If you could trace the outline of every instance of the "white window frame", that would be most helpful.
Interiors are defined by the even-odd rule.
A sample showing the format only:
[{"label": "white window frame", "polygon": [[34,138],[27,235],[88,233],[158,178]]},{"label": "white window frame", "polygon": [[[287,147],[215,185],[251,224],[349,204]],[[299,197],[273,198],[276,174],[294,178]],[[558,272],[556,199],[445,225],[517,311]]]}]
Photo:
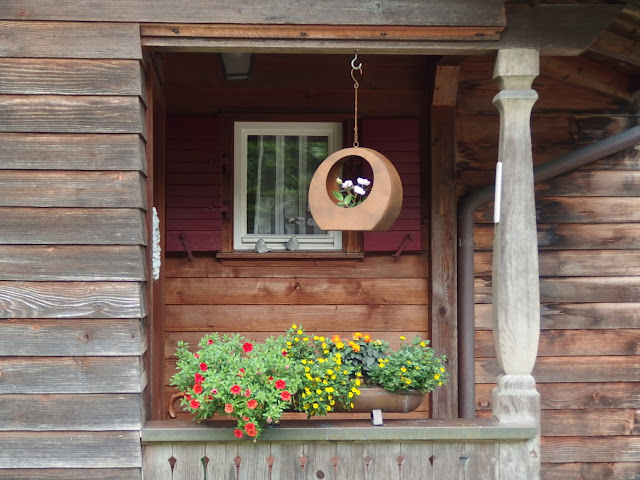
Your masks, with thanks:
[{"label": "white window frame", "polygon": [[[261,238],[265,240],[267,247],[273,250],[286,250],[284,244],[290,239],[292,235],[262,234],[247,234],[247,140],[250,135],[299,136],[326,136],[328,140],[328,150],[330,154],[342,148],[342,124],[334,122],[234,122],[234,218],[233,249],[240,251],[254,250],[256,242]],[[300,250],[318,250],[322,251],[342,249],[342,231],[329,231],[322,234],[295,235],[298,240]]]}]

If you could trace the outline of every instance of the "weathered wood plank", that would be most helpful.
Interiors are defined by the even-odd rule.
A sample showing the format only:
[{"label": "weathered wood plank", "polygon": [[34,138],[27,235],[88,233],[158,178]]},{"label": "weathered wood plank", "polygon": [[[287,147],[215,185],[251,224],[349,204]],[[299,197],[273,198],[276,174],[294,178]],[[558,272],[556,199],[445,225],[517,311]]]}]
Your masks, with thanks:
[{"label": "weathered wood plank", "polygon": [[[604,329],[627,328],[637,328],[640,323],[640,303],[580,303],[574,304],[564,303],[541,304],[541,329]],[[492,329],[491,304],[477,304],[475,310],[476,329],[487,330]]]},{"label": "weathered wood plank", "polygon": [[[635,329],[603,330],[543,330],[540,335],[538,347],[538,357],[562,356],[607,355],[640,355],[640,328]],[[492,357],[496,355],[492,331],[477,331],[475,345],[477,357]]]},{"label": "weathered wood plank", "polygon": [[145,145],[143,140],[138,134],[105,134],[63,135],[41,134],[0,133],[0,169],[35,170],[130,170],[146,172],[146,166],[143,161]]},{"label": "weathered wood plank", "polygon": [[3,227],[0,231],[0,244],[11,245],[66,244],[79,245],[83,244],[102,245],[145,245],[147,240],[145,231],[144,212],[137,209],[104,209],[94,208],[90,209],[68,208],[19,208],[9,207],[0,209]]},{"label": "weathered wood plank", "polygon": [[240,9],[222,0],[211,1],[199,0],[186,3],[167,0],[156,1],[150,0],[121,0],[111,7],[92,1],[79,6],[61,5],[54,0],[20,0],[0,7],[0,18],[20,20],[49,20],[159,22],[256,24],[334,24],[357,25],[448,25],[453,26],[504,25],[505,20],[502,2],[494,0],[479,2],[475,0],[465,0],[452,4],[445,0],[433,1],[427,13],[420,5],[410,1],[393,2],[385,0],[375,4],[363,3],[357,0],[330,0],[319,4],[312,0],[291,3],[287,2],[271,5],[267,8],[259,1],[254,0],[243,3]]},{"label": "weathered wood plank", "polygon": [[400,480],[409,480],[423,478],[431,480],[433,477],[433,468],[429,459],[433,453],[433,445],[430,441],[423,443],[402,443],[398,460],[400,467]]},{"label": "weathered wood plank", "polygon": [[195,257],[193,261],[189,261],[186,257],[167,257],[164,265],[166,277],[284,277],[293,277],[344,278],[344,269],[346,268],[359,278],[427,278],[429,274],[428,258],[426,254],[417,254],[407,253],[399,256],[367,254],[362,260],[344,259],[298,259],[260,258],[259,261],[254,259],[225,259],[221,261],[208,257]]},{"label": "weathered wood plank", "polygon": [[426,279],[361,279],[355,278],[326,280],[301,278],[285,279],[271,279],[267,282],[261,279],[167,279],[165,284],[166,292],[166,304],[214,304],[218,303],[231,304],[254,304],[258,305],[279,304],[327,304],[327,299],[332,304],[428,304],[428,283]]},{"label": "weathered wood plank", "polygon": [[11,394],[9,395],[0,395],[0,407],[4,412],[0,419],[0,431],[16,431],[20,430],[41,431],[57,431],[74,430],[95,431],[138,430],[142,427],[141,408],[141,394],[129,394],[51,395]]},{"label": "weathered wood plank", "polygon": [[[166,330],[179,332],[192,331],[254,331],[258,332],[285,331],[293,324],[302,325],[310,329],[314,326],[320,326],[324,330],[334,331],[344,329],[346,325],[345,319],[366,319],[366,331],[399,332],[416,331],[425,331],[428,327],[428,309],[423,305],[383,305],[379,304],[359,305],[341,305],[254,305],[190,305],[166,305]],[[259,318],[260,322],[255,321]]]},{"label": "weathered wood plank", "polygon": [[29,207],[75,207],[90,208],[94,207],[113,208],[137,208],[146,209],[146,205],[144,193],[144,177],[140,172],[132,171],[128,172],[46,171],[9,170],[1,172],[2,178],[0,185],[0,207],[8,206]]},{"label": "weathered wood plank", "polygon": [[536,184],[536,195],[541,196],[547,195],[560,196],[612,196],[635,197],[640,188],[640,171],[618,171],[612,170],[595,172],[586,170],[576,170],[576,171]]},{"label": "weathered wood plank", "polygon": [[0,318],[140,318],[146,316],[145,307],[144,292],[137,282],[24,282],[0,281]]},{"label": "weathered wood plank", "polygon": [[65,394],[108,393],[140,393],[144,382],[140,357],[32,357],[28,358],[14,357],[6,357],[0,358],[0,370],[3,374],[0,378],[0,394],[46,394],[61,393]]},{"label": "weathered wood plank", "polygon": [[174,444],[172,447],[172,456],[177,459],[174,466],[172,474],[172,480],[187,480],[204,478],[205,469],[201,459],[205,457],[205,443],[197,444]]},{"label": "weathered wood plank", "polygon": [[[591,276],[640,276],[640,252],[636,250],[590,250],[586,251],[566,250],[553,251],[549,250],[539,252],[538,258],[539,262],[540,275],[544,277]],[[474,271],[477,276],[489,276],[492,268],[492,252],[483,251],[475,253],[474,264]]]},{"label": "weathered wood plank", "polygon": [[1,95],[0,100],[0,109],[3,113],[3,120],[0,124],[0,132],[16,133],[25,132],[52,133],[139,133],[144,135],[144,110],[138,96],[63,96],[41,95],[32,96],[16,95]]},{"label": "weathered wood plank", "polygon": [[79,479],[88,480],[141,480],[141,472],[139,468],[111,468],[107,469],[93,468],[83,468],[53,469],[47,468],[31,469],[21,468],[19,469],[0,469],[0,479],[7,480],[32,480],[36,478],[40,480],[75,480]]},{"label": "weathered wood plank", "polygon": [[637,462],[640,457],[640,436],[626,436],[618,437],[609,436],[605,437],[542,437],[542,457],[548,463],[589,462]]},{"label": "weathered wood plank", "polygon": [[[640,409],[640,392],[636,383],[607,382],[607,383],[538,383],[537,388],[541,396],[541,409]],[[491,392],[495,386],[491,384],[477,385],[477,393],[476,404],[479,409],[486,410],[491,408],[492,398]]]},{"label": "weathered wood plank", "polygon": [[139,468],[142,462],[139,432],[19,432],[3,432],[3,447],[0,451],[0,468],[21,468],[25,466],[32,468],[119,468],[130,467]]},{"label": "weathered wood plank", "polygon": [[[533,375],[538,383],[594,382],[640,382],[640,365],[637,360],[637,356],[594,356],[572,357],[557,356],[557,357],[539,357],[533,370]],[[497,360],[492,358],[478,358],[476,362],[477,383],[493,383],[500,372]]]},{"label": "weathered wood plank", "polygon": [[136,60],[86,60],[66,59],[0,58],[0,94],[42,94],[65,95],[143,95],[141,80],[141,63]]},{"label": "weathered wood plank", "polygon": [[0,280],[45,281],[145,281],[145,259],[143,249],[139,246],[18,246],[0,245]]},{"label": "weathered wood plank", "polygon": [[597,409],[595,410],[543,410],[541,420],[542,436],[549,437],[557,436],[576,437],[609,436],[638,436],[640,432],[640,427],[637,423],[640,419],[640,410],[624,409]]},{"label": "weathered wood plank", "polygon": [[[161,443],[159,444],[143,445],[143,470],[146,478],[150,478],[160,480],[172,480],[172,469],[169,460],[173,455],[172,452],[173,451],[172,444]],[[217,457],[213,457],[215,461]],[[225,478],[221,476],[220,478]]]},{"label": "weathered wood plank", "polygon": [[[542,249],[597,249],[640,249],[640,224],[613,223],[609,224],[538,224],[538,246]],[[475,228],[474,236],[476,248],[483,250],[491,249],[493,244],[493,227],[480,225]]]},{"label": "weathered wood plank", "polygon": [[[108,59],[142,59],[139,27],[136,23],[122,24],[95,23],[96,18],[91,18],[92,23],[63,23],[30,21],[26,22],[24,15],[20,15],[14,19],[21,20],[16,22],[10,21],[0,22],[0,28],[3,32],[3,41],[0,45],[0,57],[47,58],[85,58]],[[95,12],[95,8],[90,6],[88,12]],[[0,15],[0,18],[9,18],[9,16]],[[26,11],[30,11],[31,7],[26,7]]]},{"label": "weathered wood plank", "polygon": [[601,480],[605,479],[612,480],[635,480],[640,470],[640,465],[636,462],[608,462],[604,463],[570,463],[560,464],[543,463],[541,468],[542,476],[545,480]]},{"label": "weathered wood plank", "polygon": [[144,354],[145,334],[139,319],[121,319],[105,321],[104,319],[76,319],[70,320],[58,319],[54,320],[46,319],[23,320],[19,319],[0,319],[0,351],[6,356],[131,356]]}]

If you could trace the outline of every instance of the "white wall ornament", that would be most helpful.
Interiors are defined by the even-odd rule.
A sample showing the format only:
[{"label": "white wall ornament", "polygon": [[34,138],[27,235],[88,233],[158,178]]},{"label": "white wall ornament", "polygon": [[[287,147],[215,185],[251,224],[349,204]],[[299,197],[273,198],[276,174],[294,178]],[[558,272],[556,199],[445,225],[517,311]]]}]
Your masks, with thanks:
[{"label": "white wall ornament", "polygon": [[152,278],[157,281],[160,277],[161,257],[160,234],[159,219],[156,208],[153,206],[152,225],[152,271]]}]

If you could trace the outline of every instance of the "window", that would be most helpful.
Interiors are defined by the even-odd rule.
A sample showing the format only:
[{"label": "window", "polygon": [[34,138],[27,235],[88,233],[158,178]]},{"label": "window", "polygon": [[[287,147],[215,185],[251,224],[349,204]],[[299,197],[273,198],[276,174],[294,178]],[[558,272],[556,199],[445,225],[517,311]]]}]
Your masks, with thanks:
[{"label": "window", "polygon": [[297,237],[300,250],[341,250],[341,232],[320,230],[315,223],[308,208],[308,188],[315,170],[327,156],[342,147],[341,132],[343,126],[339,123],[236,122],[234,137],[234,250],[253,250],[257,241],[261,238],[265,240],[268,248],[275,250],[285,250],[285,243],[293,236]]}]

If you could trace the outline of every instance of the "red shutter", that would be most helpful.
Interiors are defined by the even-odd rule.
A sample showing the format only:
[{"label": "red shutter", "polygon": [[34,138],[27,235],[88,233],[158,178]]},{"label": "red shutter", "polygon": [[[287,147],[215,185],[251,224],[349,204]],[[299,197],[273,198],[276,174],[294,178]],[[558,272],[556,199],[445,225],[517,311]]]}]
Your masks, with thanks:
[{"label": "red shutter", "polygon": [[406,242],[404,251],[421,251],[420,178],[420,134],[419,121],[415,119],[377,119],[362,121],[360,140],[361,146],[374,149],[385,155],[393,164],[397,170],[401,178],[403,186],[403,206],[398,218],[388,232],[364,232],[364,251],[396,251],[411,234],[410,239]]},{"label": "red shutter", "polygon": [[184,241],[190,251],[219,251],[221,244],[221,147],[222,125],[220,120],[202,117],[171,117],[167,119],[166,158],[166,251],[185,251]]}]

